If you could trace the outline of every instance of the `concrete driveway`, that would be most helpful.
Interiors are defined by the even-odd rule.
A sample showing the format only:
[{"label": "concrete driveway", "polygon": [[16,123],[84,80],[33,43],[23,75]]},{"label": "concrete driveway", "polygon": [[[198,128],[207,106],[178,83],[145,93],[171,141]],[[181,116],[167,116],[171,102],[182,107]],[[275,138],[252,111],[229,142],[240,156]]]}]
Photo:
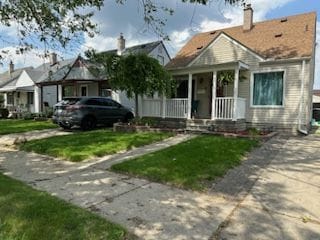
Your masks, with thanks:
[{"label": "concrete driveway", "polygon": [[[116,158],[107,158],[88,164],[77,164],[58,161],[44,156],[2,148],[0,152],[0,171],[14,178],[21,180],[38,189],[47,191],[59,197],[123,225],[142,239],[316,239],[320,239],[320,136],[309,136],[302,138],[295,138],[275,137],[261,147],[253,151],[242,165],[232,170],[222,179],[218,180],[207,194],[182,190],[144,180],[113,173],[106,170],[112,161],[118,162],[136,152],[127,153]],[[157,149],[156,144],[148,149]],[[136,149],[137,153],[144,149]]]}]

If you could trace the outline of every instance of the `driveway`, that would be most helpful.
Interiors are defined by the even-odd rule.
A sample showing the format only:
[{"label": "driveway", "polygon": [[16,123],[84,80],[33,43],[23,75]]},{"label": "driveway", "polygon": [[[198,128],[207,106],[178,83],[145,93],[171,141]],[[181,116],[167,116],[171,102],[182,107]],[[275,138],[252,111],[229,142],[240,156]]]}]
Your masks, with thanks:
[{"label": "driveway", "polygon": [[[111,162],[118,162],[127,157],[142,152],[145,148],[140,149],[112,158],[101,159],[97,162],[79,164],[62,162],[45,156],[2,148],[0,154],[0,171],[14,178],[21,180],[38,189],[47,191],[59,197],[103,216],[126,227],[142,239],[320,239],[320,136],[309,136],[304,138],[294,138],[275,137],[261,147],[253,151],[242,165],[232,170],[222,179],[218,180],[207,194],[181,190],[172,187],[114,173],[106,170]],[[164,144],[148,146],[146,152],[174,144],[174,142]]]}]

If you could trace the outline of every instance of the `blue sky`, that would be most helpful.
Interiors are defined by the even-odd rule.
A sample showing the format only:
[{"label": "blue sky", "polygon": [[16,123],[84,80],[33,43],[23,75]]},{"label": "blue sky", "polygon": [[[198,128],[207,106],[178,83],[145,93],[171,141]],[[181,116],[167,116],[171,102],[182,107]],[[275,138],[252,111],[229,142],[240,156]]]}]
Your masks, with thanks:
[{"label": "blue sky", "polygon": [[[100,50],[108,50],[116,47],[116,40],[120,33],[123,33],[127,41],[127,46],[143,43],[160,39],[146,27],[142,19],[141,6],[138,5],[139,0],[128,0],[126,4],[122,6],[115,3],[115,0],[105,0],[105,5],[100,12],[96,12],[93,20],[98,24],[100,34],[92,38],[84,36],[76,44],[76,49],[70,49],[59,52],[60,56],[66,58],[70,58],[75,56],[90,48],[94,48]],[[224,0],[215,0],[208,6],[181,3],[181,0],[155,0],[160,4],[167,5],[175,10],[174,16],[168,16],[165,31],[172,40],[165,43],[172,58],[176,53],[190,38],[193,34],[203,31],[208,31],[219,28],[238,25],[242,24],[242,6],[228,6],[224,4]],[[254,21],[259,21],[307,12],[315,11],[320,15],[320,0],[248,0],[252,4],[254,11]],[[43,53],[43,48],[25,55],[15,55],[15,44],[2,42],[0,38],[0,48],[10,51],[7,60],[13,60],[18,67],[23,66],[37,65],[46,61],[38,56]],[[15,34],[14,29],[10,29],[0,26],[0,37],[7,39],[14,39]],[[320,43],[317,48],[317,60],[319,66],[316,66],[316,79],[315,88],[320,88]],[[317,41],[320,42],[320,16],[318,22],[318,36]],[[5,61],[3,65],[0,69],[0,73],[8,68]]]}]

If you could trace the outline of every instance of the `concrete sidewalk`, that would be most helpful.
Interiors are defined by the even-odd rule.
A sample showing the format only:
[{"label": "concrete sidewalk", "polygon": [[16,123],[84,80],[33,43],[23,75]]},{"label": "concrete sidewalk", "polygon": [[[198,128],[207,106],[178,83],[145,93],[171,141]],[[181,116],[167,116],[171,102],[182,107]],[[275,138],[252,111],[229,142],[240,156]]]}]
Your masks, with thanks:
[{"label": "concrete sidewalk", "polygon": [[39,155],[6,149],[0,149],[0,171],[14,178],[21,180],[38,189],[47,191],[59,197],[123,225],[142,239],[293,239],[320,239],[319,172],[320,174],[320,138],[315,136],[304,138],[287,138],[276,137],[251,153],[242,165],[228,172],[224,178],[216,182],[208,194],[186,191],[140,179],[134,178],[104,170],[115,162],[122,161],[130,156],[157,150],[187,139],[180,136],[180,139],[173,138],[157,145],[152,145],[134,150],[130,153],[125,153],[112,157],[101,158],[98,162],[89,162],[81,164],[69,163]]},{"label": "concrete sidewalk", "polygon": [[59,136],[72,134],[71,130],[70,132],[66,131],[56,128],[58,129],[52,129],[38,130],[26,132],[9,134],[4,135],[0,135],[0,145],[11,146],[17,143],[33,140],[46,138],[54,136]]}]

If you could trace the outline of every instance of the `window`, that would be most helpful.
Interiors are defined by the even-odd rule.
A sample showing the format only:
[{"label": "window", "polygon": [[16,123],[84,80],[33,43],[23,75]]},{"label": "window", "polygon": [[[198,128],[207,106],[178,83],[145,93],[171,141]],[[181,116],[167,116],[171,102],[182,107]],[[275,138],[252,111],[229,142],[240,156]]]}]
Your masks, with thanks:
[{"label": "window", "polygon": [[33,105],[34,103],[34,96],[33,92],[28,92],[27,95],[27,104],[29,105]]},{"label": "window", "polygon": [[62,87],[63,97],[69,97],[74,95],[74,87],[72,86],[64,86]]},{"label": "window", "polygon": [[88,94],[87,95],[88,89],[88,87],[86,86],[81,86],[80,88],[81,96],[87,96]]},{"label": "window", "polygon": [[284,72],[282,71],[280,72],[272,72],[258,73],[254,73],[253,75],[252,106],[283,106]]},{"label": "window", "polygon": [[14,97],[12,93],[7,93],[7,104],[13,105],[14,103]]},{"label": "window", "polygon": [[102,103],[100,99],[92,98],[90,100],[89,98],[86,102],[86,105],[97,106],[103,105],[102,104]]}]

